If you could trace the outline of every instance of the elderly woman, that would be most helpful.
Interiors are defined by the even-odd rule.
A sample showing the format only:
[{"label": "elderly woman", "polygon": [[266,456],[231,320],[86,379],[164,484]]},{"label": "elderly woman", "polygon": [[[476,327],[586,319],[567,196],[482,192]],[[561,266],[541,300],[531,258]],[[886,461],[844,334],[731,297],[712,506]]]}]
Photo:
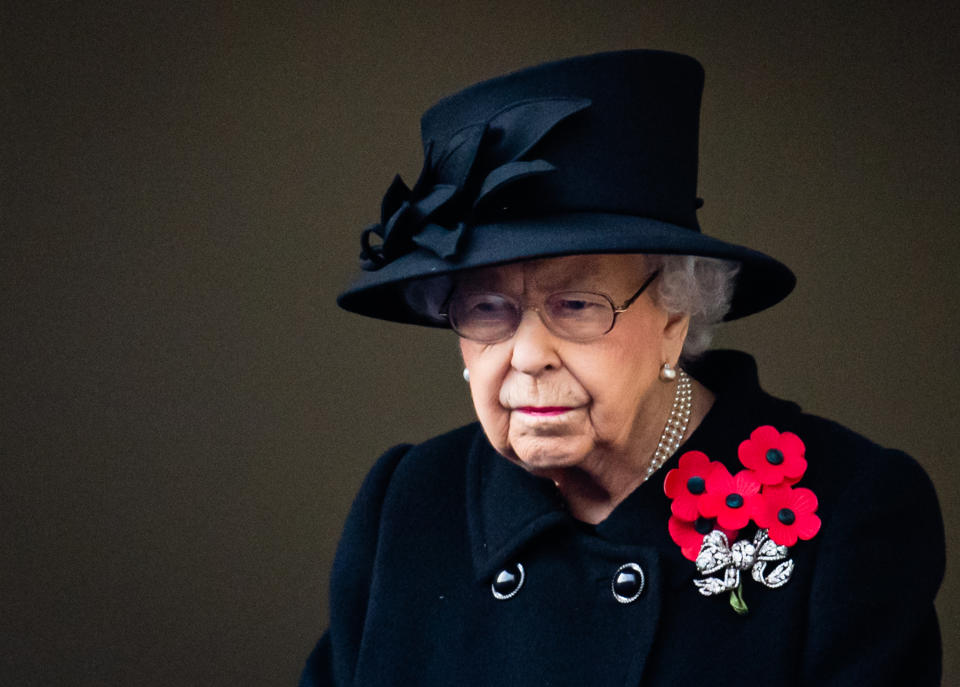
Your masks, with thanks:
[{"label": "elderly woman", "polygon": [[424,115],[425,168],[412,190],[397,178],[383,200],[381,222],[362,232],[362,277],[338,299],[347,310],[382,319],[452,328],[457,333],[478,421],[417,446],[395,446],[378,461],[355,499],[332,572],[330,625],[306,665],[302,685],[937,685],[940,672],[940,644],[933,602],[945,566],[942,526],[932,485],[914,461],[761,391],[752,358],[738,352],[704,352],[714,323],[748,315],[779,302],[794,286],[792,272],[766,255],[703,235],[696,221],[697,130],[703,74],[698,62],[674,53],[631,51],[564,60],[483,82],[440,102]]}]

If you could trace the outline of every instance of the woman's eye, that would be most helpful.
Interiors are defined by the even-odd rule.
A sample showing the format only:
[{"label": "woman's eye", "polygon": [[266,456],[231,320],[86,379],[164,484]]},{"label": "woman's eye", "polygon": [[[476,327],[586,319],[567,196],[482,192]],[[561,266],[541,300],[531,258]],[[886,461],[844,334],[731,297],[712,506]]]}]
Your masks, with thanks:
[{"label": "woman's eye", "polygon": [[598,313],[607,305],[592,298],[568,297],[559,297],[550,300],[550,309],[553,315],[563,317],[580,317],[586,315],[593,315]]},{"label": "woman's eye", "polygon": [[573,311],[579,311],[587,309],[592,305],[588,302],[583,300],[577,300],[565,299],[560,302],[559,306],[562,310]]},{"label": "woman's eye", "polygon": [[488,319],[493,318],[506,317],[512,315],[512,308],[510,303],[502,297],[491,295],[486,296],[477,296],[468,300],[465,308],[465,312],[468,317],[472,317]]},{"label": "woman's eye", "polygon": [[474,312],[485,313],[492,313],[497,312],[503,309],[502,304],[493,303],[487,302],[482,302],[474,305],[473,310]]}]

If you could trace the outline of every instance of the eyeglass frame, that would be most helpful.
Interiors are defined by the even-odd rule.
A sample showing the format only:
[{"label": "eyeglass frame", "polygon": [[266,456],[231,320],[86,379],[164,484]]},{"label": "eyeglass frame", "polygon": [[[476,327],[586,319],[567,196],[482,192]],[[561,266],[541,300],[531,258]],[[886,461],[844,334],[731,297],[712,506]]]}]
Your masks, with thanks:
[{"label": "eyeglass frame", "polygon": [[[661,273],[661,269],[657,269],[649,275],[637,291],[622,304],[617,307],[610,296],[602,292],[584,291],[560,291],[550,294],[543,299],[544,303],[553,296],[564,293],[583,293],[603,297],[610,305],[613,315],[610,326],[603,332],[593,337],[586,339],[572,339],[555,332],[549,324],[549,318],[545,319],[540,312],[540,307],[532,306],[522,308],[522,303],[517,302],[520,315],[515,326],[509,334],[501,338],[489,341],[485,341],[465,336],[455,327],[448,312],[450,304],[456,293],[456,288],[452,289],[441,307],[439,314],[445,318],[453,331],[462,338],[480,343],[489,344],[499,343],[512,337],[519,328],[524,310],[533,310],[537,313],[545,327],[553,334],[561,339],[578,343],[586,343],[598,339],[612,331],[617,321],[618,315],[626,311],[644,292]],[[505,294],[498,294],[511,300],[515,300]],[[492,291],[488,293],[499,293]]]}]

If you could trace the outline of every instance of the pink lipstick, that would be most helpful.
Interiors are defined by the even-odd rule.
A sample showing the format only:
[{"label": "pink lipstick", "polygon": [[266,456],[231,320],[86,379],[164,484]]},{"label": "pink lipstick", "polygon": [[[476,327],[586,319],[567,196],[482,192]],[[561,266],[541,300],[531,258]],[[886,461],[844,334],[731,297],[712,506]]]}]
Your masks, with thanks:
[{"label": "pink lipstick", "polygon": [[543,406],[541,407],[531,406],[521,407],[515,409],[518,411],[532,415],[539,416],[551,416],[560,415],[572,409],[570,407],[560,406]]}]

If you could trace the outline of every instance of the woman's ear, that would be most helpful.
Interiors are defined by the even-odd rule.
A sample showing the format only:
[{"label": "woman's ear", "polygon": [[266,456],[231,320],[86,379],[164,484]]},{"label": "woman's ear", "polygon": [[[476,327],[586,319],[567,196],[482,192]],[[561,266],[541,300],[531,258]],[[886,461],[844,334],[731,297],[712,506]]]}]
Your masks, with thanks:
[{"label": "woman's ear", "polygon": [[689,326],[690,316],[685,313],[669,313],[663,331],[663,359],[673,364],[677,362],[680,356],[685,341]]}]

